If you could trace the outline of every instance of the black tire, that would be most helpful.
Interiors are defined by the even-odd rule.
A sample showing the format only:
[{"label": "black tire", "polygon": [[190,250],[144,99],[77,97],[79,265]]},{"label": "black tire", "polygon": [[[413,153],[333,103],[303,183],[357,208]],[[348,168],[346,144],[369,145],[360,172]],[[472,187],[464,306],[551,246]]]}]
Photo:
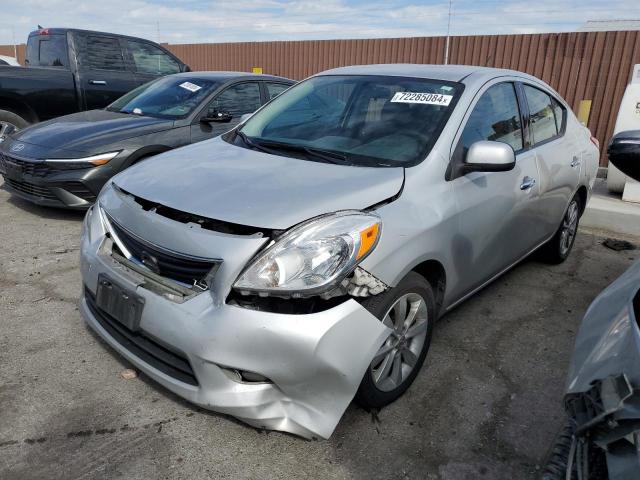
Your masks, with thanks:
[{"label": "black tire", "polygon": [[[569,466],[569,458],[572,454],[571,450],[575,429],[572,422],[568,422],[558,434],[551,449],[548,454],[547,459],[542,476],[542,480],[566,480]],[[606,459],[605,452],[591,441],[588,439],[582,444],[587,446],[586,452],[587,460],[587,475],[581,467],[580,475],[578,472],[578,465],[575,453],[573,453],[571,474],[568,476],[572,480],[577,480],[581,478],[584,480],[604,480],[608,478]]]},{"label": "black tire", "polygon": [[25,119],[18,115],[12,112],[4,110],[0,110],[0,130],[2,130],[2,124],[8,124],[13,126],[18,129],[22,129],[28,126],[30,124]]},{"label": "black tire", "polygon": [[[436,318],[436,307],[435,298],[432,287],[424,277],[414,272],[410,272],[398,285],[381,294],[366,299],[362,302],[363,306],[382,321],[393,305],[406,294],[416,294],[423,298],[426,308],[427,317],[426,328],[426,334],[422,348],[410,373],[395,388],[386,391],[379,388],[374,379],[373,364],[369,366],[360,385],[354,400],[365,409],[380,408],[396,400],[408,389],[415,379],[423,364],[430,345],[433,329],[433,324]],[[392,335],[385,343],[391,339]]]},{"label": "black tire", "polygon": [[[568,257],[574,245],[580,218],[583,210],[580,197],[576,194],[570,202],[567,208],[556,233],[539,251],[539,258],[546,263],[553,264],[559,264],[565,261]],[[567,228],[568,217],[574,208],[576,212],[575,227],[567,248],[562,232]]]}]

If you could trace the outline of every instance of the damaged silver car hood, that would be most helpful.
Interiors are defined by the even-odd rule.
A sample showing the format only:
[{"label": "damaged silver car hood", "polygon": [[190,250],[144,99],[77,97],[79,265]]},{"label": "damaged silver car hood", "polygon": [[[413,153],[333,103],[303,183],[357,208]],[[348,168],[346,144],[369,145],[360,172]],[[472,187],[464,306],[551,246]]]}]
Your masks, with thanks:
[{"label": "damaged silver car hood", "polygon": [[127,192],[153,202],[201,216],[238,224],[273,229],[285,229],[310,218],[326,213],[350,209],[364,209],[396,195],[403,188],[404,168],[377,168],[336,165],[273,155],[231,145],[219,137],[159,155],[132,167],[114,178],[114,183]]}]

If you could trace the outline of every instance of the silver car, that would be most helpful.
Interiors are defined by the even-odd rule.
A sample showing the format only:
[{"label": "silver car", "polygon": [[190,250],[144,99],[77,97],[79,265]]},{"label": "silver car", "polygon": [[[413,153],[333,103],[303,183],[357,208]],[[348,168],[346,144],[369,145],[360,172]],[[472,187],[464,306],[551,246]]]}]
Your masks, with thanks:
[{"label": "silver car", "polygon": [[395,400],[411,385],[425,359],[436,320],[535,250],[553,263],[568,257],[597,172],[599,153],[597,143],[556,92],[540,80],[519,72],[467,66],[371,65],[335,69],[318,74],[287,90],[224,136],[162,154],[125,171],[107,184],[85,219],[81,258],[84,287],[80,310],[89,325],[115,349],[144,373],[175,393],[202,407],[229,414],[257,427],[291,432],[306,437],[329,437],[353,397],[366,408],[379,408]]}]

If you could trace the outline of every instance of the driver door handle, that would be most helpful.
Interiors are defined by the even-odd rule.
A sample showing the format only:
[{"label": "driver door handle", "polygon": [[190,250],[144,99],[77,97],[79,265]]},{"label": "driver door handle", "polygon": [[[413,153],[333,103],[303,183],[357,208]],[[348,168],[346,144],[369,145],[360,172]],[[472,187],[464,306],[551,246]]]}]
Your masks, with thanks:
[{"label": "driver door handle", "polygon": [[570,165],[570,166],[574,168],[580,165],[581,163],[581,162],[577,156],[574,156]]},{"label": "driver door handle", "polygon": [[103,80],[89,80],[89,84],[96,85],[107,85],[107,82]]},{"label": "driver door handle", "polygon": [[525,176],[520,186],[520,189],[524,191],[530,189],[536,184],[536,180],[535,179],[528,176]]}]

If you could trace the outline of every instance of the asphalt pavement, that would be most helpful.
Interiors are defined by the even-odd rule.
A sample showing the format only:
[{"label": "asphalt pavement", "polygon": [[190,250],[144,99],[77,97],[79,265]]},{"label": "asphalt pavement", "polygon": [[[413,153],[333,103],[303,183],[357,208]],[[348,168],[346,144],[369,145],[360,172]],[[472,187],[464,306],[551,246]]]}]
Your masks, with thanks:
[{"label": "asphalt pavement", "polygon": [[[561,266],[550,266],[528,259],[438,322],[427,361],[413,386],[399,401],[378,412],[367,412],[354,405],[349,406],[332,437],[326,441],[307,441],[288,434],[259,431],[229,417],[195,408],[142,375],[126,381],[120,373],[130,366],[85,326],[76,307],[81,287],[78,256],[82,214],[36,207],[0,191],[0,474],[1,480],[122,478],[127,479],[457,479],[538,479],[548,450],[564,419],[561,402],[566,372],[580,319],[595,296],[640,256],[640,250],[615,252],[601,245],[607,234],[581,230],[570,258]],[[640,244],[640,238],[616,236]]]}]

